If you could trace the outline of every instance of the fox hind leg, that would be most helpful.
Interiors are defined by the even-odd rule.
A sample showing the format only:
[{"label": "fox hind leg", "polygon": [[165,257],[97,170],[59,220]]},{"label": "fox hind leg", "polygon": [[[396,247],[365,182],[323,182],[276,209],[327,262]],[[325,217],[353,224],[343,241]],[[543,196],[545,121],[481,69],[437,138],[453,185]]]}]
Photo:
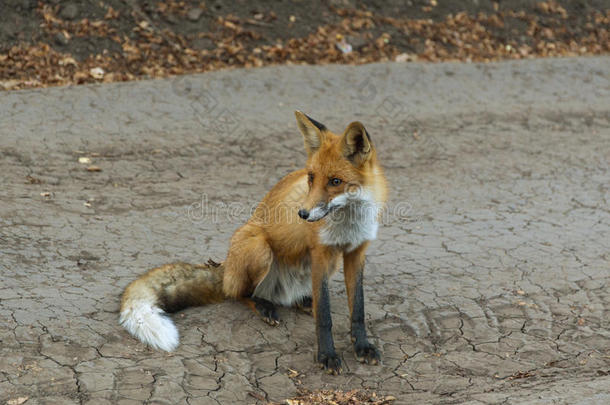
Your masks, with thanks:
[{"label": "fox hind leg", "polygon": [[271,249],[266,240],[262,230],[258,227],[250,224],[246,224],[235,232],[232,238],[226,261],[224,262],[225,268],[223,279],[223,291],[227,296],[235,299],[239,299],[250,296],[256,287],[264,278],[269,271],[273,260],[273,254]]},{"label": "fox hind leg", "polygon": [[274,326],[279,325],[279,318],[277,314],[275,304],[263,298],[252,296],[253,292],[269,272],[273,261],[273,253],[260,228],[250,224],[246,224],[235,233],[231,240],[231,244],[225,265],[225,270],[223,282],[223,290],[227,296],[240,300],[250,308],[268,324]]},{"label": "fox hind leg", "polygon": [[275,326],[279,325],[280,321],[276,308],[275,304],[263,298],[252,296],[253,297],[241,299],[242,301],[258,315],[260,316],[262,320],[271,326]]},{"label": "fox hind leg", "polygon": [[307,314],[312,315],[313,315],[313,300],[311,296],[307,296],[301,299],[301,301],[296,303],[295,306],[297,309]]}]

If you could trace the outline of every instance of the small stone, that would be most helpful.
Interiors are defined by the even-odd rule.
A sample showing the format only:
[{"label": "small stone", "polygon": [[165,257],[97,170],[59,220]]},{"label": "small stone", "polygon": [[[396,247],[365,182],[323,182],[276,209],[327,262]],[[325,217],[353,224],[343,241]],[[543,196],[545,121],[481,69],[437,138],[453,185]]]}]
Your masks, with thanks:
[{"label": "small stone", "polygon": [[60,14],[59,15],[59,16],[64,19],[71,20],[75,19],[78,15],[79,11],[77,6],[73,3],[69,3],[62,7]]},{"label": "small stone", "polygon": [[200,18],[203,12],[204,11],[200,8],[193,8],[189,10],[187,14],[187,18],[192,21],[198,21]]},{"label": "small stone", "polygon": [[56,43],[59,45],[66,45],[69,43],[69,39],[66,37],[64,33],[60,32],[58,32],[55,36],[54,38]]}]

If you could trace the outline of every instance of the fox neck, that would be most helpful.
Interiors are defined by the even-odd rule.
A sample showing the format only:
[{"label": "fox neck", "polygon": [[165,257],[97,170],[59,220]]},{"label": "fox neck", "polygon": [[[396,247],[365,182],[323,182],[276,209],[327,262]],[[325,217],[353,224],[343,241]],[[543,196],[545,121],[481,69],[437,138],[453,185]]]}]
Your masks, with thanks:
[{"label": "fox neck", "polygon": [[339,247],[348,252],[353,250],[359,246],[364,242],[376,239],[378,228],[378,223],[382,202],[376,201],[372,190],[366,189],[362,189],[358,196],[345,196],[346,200],[345,205],[329,213],[325,219],[325,223],[320,229],[320,240],[324,245]]}]

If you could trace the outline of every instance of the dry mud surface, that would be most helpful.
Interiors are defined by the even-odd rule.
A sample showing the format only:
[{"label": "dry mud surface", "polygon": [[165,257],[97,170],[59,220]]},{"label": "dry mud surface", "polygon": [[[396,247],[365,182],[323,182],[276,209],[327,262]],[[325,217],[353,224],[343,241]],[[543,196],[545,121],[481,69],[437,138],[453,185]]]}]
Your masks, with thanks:
[{"label": "dry mud surface", "polygon": [[[362,66],[280,67],[212,73],[164,80],[7,92],[0,95],[0,402],[35,404],[103,403],[218,404],[278,402],[297,395],[297,389],[368,389],[398,398],[394,403],[441,404],[600,404],[610,402],[609,282],[610,278],[610,57],[598,57],[477,64],[375,64]],[[353,119],[364,121],[379,151],[391,185],[391,201],[377,240],[372,244],[365,274],[367,325],[384,358],[380,367],[357,364],[348,339],[348,312],[341,274],[331,281],[335,342],[348,370],[338,378],[324,375],[313,365],[314,329],[312,318],[291,309],[281,309],[282,325],[271,329],[241,304],[230,302],[175,314],[182,345],[172,354],[151,351],[130,337],[117,323],[120,291],[143,270],[171,261],[223,260],[231,233],[246,219],[249,210],[281,176],[304,165],[304,154],[292,111],[299,108],[337,132]],[[79,157],[89,157],[92,163],[79,163]]]}]

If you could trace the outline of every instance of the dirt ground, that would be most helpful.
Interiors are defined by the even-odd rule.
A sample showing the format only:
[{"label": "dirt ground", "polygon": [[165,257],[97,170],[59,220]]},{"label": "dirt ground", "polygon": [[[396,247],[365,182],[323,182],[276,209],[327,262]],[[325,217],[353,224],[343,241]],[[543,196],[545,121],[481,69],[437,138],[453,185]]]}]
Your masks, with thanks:
[{"label": "dirt ground", "polygon": [[610,0],[546,1],[502,0],[457,1],[441,0],[386,1],[319,0],[305,1],[247,1],[105,0],[101,1],[7,0],[0,3],[0,89],[15,89],[67,84],[122,81],[207,71],[233,67],[251,67],[279,64],[315,64],[336,63],[359,64],[381,61],[483,61],[555,56],[591,55],[608,53],[610,49]]},{"label": "dirt ground", "polygon": [[[384,63],[361,66],[286,66],[216,72],[158,80],[0,92],[0,402],[10,404],[268,404],[306,396],[309,402],[349,404],[609,404],[610,221],[608,180],[610,176],[610,60],[607,56],[475,64]],[[169,354],[147,349],[118,326],[119,293],[144,270],[172,261],[200,262],[224,258],[231,233],[245,220],[250,209],[281,176],[303,165],[304,154],[292,111],[298,107],[337,132],[354,118],[363,121],[376,145],[391,185],[391,200],[377,239],[370,248],[365,275],[367,328],[382,352],[383,363],[375,368],[357,363],[352,354],[345,291],[340,273],[330,283],[335,342],[346,368],[342,376],[328,377],[313,364],[315,334],[311,316],[289,309],[280,309],[281,326],[270,328],[240,304],[231,302],[183,311],[174,317],[182,338],[180,348]]]}]

